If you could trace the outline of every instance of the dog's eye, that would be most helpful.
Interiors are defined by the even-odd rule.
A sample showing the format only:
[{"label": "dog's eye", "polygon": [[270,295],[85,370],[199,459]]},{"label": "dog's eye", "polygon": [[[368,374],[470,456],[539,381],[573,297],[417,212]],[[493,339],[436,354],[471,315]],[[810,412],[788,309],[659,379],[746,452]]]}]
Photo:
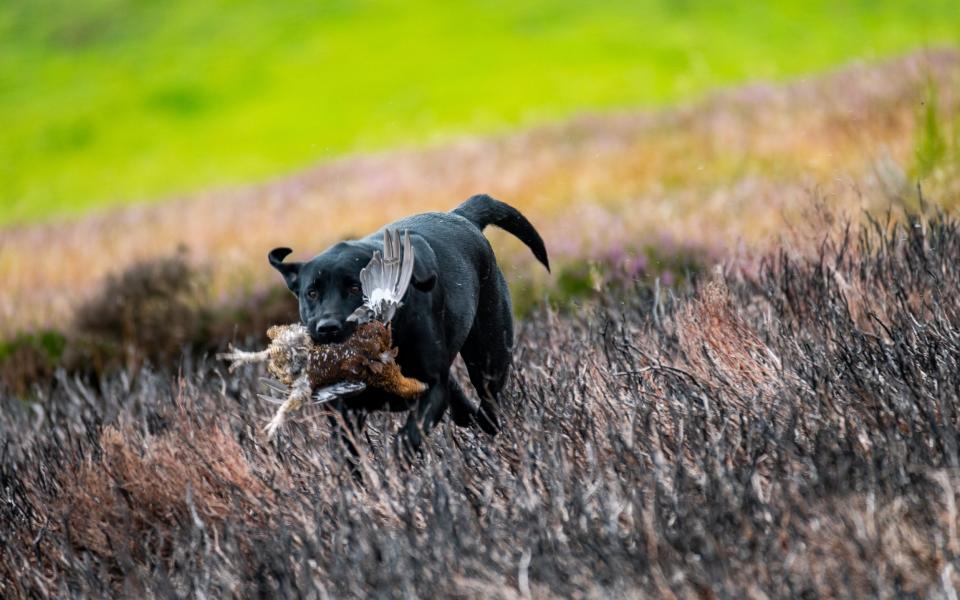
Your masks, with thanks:
[{"label": "dog's eye", "polygon": [[312,288],[307,291],[306,295],[308,299],[315,300],[317,299],[319,295],[317,290],[313,288]]},{"label": "dog's eye", "polygon": [[362,293],[362,289],[360,285],[358,284],[353,284],[348,288],[348,292],[352,295],[358,295]]}]

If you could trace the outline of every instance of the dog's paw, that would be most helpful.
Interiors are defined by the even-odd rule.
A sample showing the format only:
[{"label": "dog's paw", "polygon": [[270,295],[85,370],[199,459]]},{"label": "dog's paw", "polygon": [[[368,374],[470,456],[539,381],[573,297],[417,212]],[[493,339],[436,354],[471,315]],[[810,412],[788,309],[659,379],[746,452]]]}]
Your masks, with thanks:
[{"label": "dog's paw", "polygon": [[396,442],[397,454],[407,462],[412,463],[422,457],[423,451],[423,436],[419,428],[412,423],[408,423],[397,433]]},{"label": "dog's paw", "polygon": [[497,435],[500,431],[501,427],[499,418],[496,409],[490,401],[482,400],[478,409],[474,416],[477,426],[486,433],[490,435]]}]

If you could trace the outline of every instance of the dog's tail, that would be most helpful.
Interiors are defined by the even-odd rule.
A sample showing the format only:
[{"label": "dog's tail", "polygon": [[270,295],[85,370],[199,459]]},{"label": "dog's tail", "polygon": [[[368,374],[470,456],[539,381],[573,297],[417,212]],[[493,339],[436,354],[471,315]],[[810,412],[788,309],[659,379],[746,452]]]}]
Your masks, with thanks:
[{"label": "dog's tail", "polygon": [[528,246],[534,255],[549,271],[550,269],[548,256],[542,238],[533,226],[517,209],[486,194],[479,194],[471,197],[451,212],[465,218],[470,221],[482,231],[488,225],[494,225],[512,234]]}]

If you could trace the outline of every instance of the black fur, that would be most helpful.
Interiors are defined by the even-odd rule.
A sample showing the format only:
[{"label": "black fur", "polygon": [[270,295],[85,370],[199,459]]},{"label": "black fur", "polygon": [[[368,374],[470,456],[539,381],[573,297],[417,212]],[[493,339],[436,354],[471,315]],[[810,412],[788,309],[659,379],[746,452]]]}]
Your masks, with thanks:
[{"label": "black fur", "polygon": [[[540,235],[524,216],[514,208],[487,195],[475,195],[449,213],[425,213],[408,217],[388,225],[396,231],[409,230],[416,258],[412,285],[392,323],[394,344],[400,349],[397,359],[404,374],[427,382],[429,389],[413,403],[378,390],[370,390],[341,404],[345,424],[363,423],[352,413],[386,409],[395,411],[413,409],[400,435],[408,450],[420,450],[423,437],[437,424],[449,406],[454,421],[460,426],[477,425],[492,435],[499,430],[496,402],[505,383],[511,359],[513,340],[512,306],[509,291],[490,244],[481,232],[488,225],[496,225],[515,235],[528,246],[539,261],[549,270],[547,253]],[[301,318],[316,342],[340,341],[351,333],[345,319],[363,302],[358,275],[376,250],[382,250],[382,229],[362,239],[338,243],[305,263],[283,263],[291,249],[278,247],[269,253],[269,263],[282,274],[286,283],[299,300]],[[482,402],[475,408],[449,372],[457,353],[463,357],[472,383]]]}]

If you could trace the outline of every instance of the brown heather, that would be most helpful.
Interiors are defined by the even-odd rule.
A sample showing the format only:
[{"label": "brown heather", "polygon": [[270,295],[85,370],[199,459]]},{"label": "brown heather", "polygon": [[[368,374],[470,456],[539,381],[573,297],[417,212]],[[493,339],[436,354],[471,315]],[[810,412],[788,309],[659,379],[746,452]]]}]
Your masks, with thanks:
[{"label": "brown heather", "polygon": [[503,401],[505,431],[495,439],[445,423],[429,438],[423,457],[409,465],[394,454],[397,417],[376,414],[362,442],[364,483],[355,481],[320,409],[307,410],[286,428],[277,447],[262,447],[255,434],[274,408],[259,399],[258,369],[227,376],[221,364],[185,357],[178,375],[122,371],[95,384],[64,376],[33,405],[6,396],[0,416],[0,596],[47,596],[518,597],[662,597],[745,598],[816,597],[948,597],[960,583],[960,454],[960,222],[940,213],[842,228],[812,250],[776,249],[746,272],[729,265],[670,292],[625,282],[576,313],[541,309],[520,324],[514,370]]}]

